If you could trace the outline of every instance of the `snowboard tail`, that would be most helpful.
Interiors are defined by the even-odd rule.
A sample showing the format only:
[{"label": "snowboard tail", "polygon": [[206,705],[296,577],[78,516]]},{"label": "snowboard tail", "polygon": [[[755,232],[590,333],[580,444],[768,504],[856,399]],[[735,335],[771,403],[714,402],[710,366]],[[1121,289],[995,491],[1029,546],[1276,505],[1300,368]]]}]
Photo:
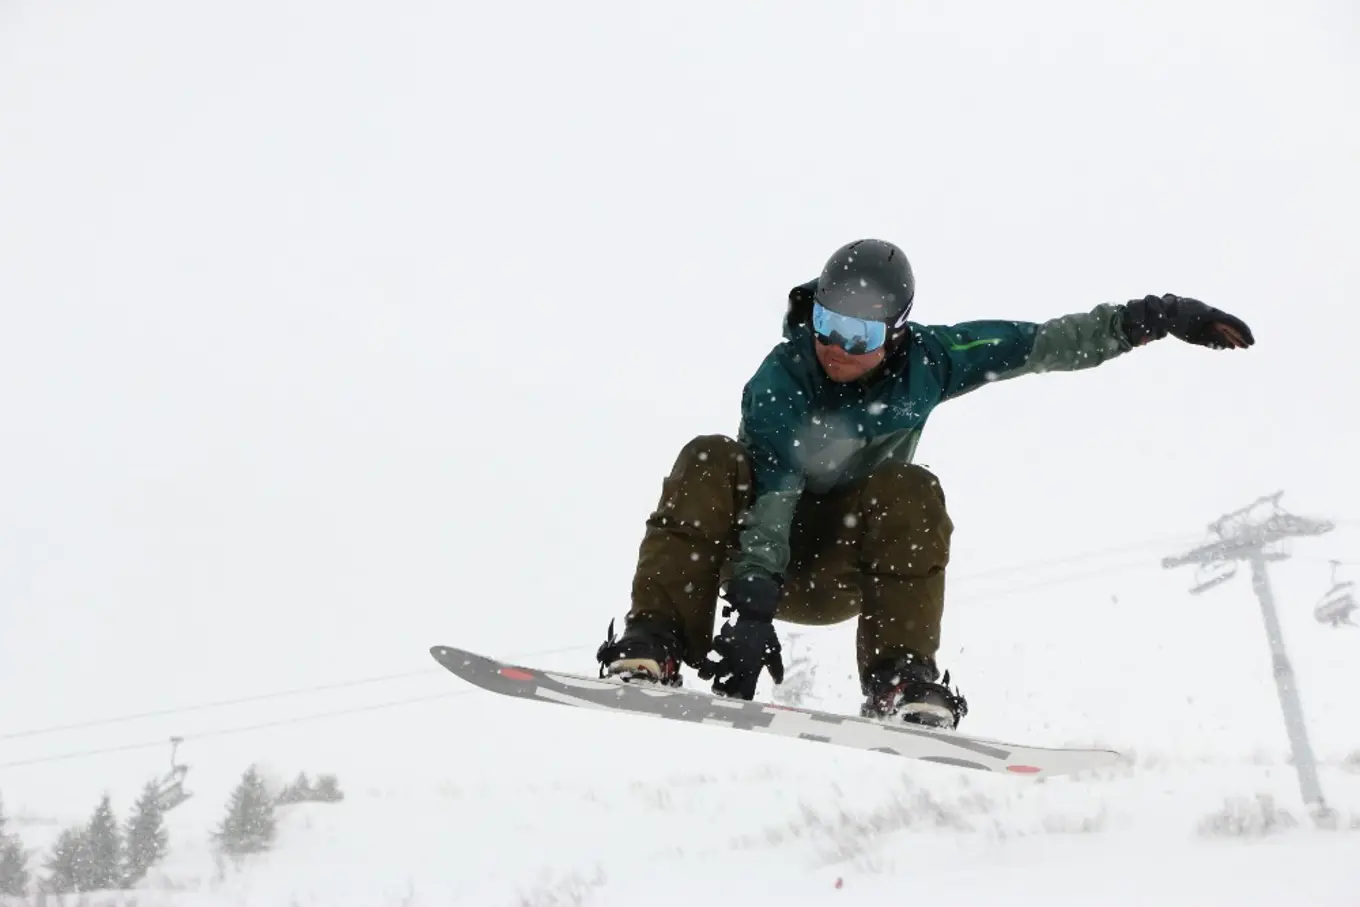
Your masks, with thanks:
[{"label": "snowboard tail", "polygon": [[611,710],[831,744],[956,767],[1038,778],[1070,774],[1114,765],[1120,754],[1106,749],[1048,748],[1012,744],[945,730],[834,713],[709,695],[674,687],[612,680],[510,664],[470,651],[438,645],[429,650],[437,662],[457,676],[485,690],[507,696],[576,707]]}]

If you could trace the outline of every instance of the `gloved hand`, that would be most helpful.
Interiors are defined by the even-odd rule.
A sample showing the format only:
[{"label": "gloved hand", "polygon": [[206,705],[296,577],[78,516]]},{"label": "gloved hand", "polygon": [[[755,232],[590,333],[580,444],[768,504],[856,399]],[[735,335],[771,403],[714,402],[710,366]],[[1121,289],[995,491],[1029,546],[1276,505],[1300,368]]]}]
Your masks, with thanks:
[{"label": "gloved hand", "polygon": [[1140,300],[1133,300],[1125,305],[1122,323],[1123,330],[1131,343],[1138,346],[1170,334],[1188,343],[1219,349],[1248,347],[1254,344],[1254,338],[1248,326],[1238,318],[1195,299],[1167,294],[1160,297],[1150,295]]},{"label": "gloved hand", "polygon": [[775,683],[782,683],[784,676],[782,648],[772,622],[781,593],[779,583],[765,573],[750,573],[733,578],[723,596],[732,604],[724,607],[722,614],[727,617],[735,611],[738,618],[725,624],[714,638],[710,658],[700,665],[698,675],[702,679],[714,678],[712,690],[717,695],[753,700],[761,668],[767,668]]}]

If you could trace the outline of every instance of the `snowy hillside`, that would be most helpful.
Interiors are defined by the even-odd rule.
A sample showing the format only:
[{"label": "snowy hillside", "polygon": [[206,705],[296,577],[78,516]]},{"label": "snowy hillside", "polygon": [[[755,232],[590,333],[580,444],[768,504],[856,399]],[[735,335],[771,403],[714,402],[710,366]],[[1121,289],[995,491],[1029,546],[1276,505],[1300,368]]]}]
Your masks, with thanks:
[{"label": "snowy hillside", "polygon": [[[697,750],[717,765],[690,765],[655,757],[596,779],[558,770],[518,779],[499,775],[420,790],[376,790],[335,807],[301,806],[285,820],[278,852],[261,859],[249,870],[212,883],[212,863],[191,850],[164,867],[181,884],[201,878],[210,893],[200,903],[630,905],[645,890],[649,904],[681,905],[720,891],[722,902],[827,903],[839,878],[845,904],[869,904],[908,885],[921,896],[961,898],[963,903],[1035,902],[1168,903],[1264,903],[1354,904],[1356,835],[1293,830],[1266,837],[1195,839],[1197,824],[1222,810],[1224,797],[1244,798],[1247,822],[1259,822],[1258,794],[1292,803],[1289,774],[1276,767],[1247,764],[1138,766],[1109,779],[1040,787],[981,781],[870,765],[857,758],[820,762],[747,751],[743,767],[721,766],[726,749]],[[1330,786],[1352,804],[1360,804],[1360,779],[1329,771]]]},{"label": "snowy hillside", "polygon": [[[208,842],[233,778],[192,785],[196,796],[170,814],[171,854],[137,893],[138,904],[314,904],[625,905],[646,891],[648,903],[681,905],[718,891],[725,902],[873,904],[903,891],[969,903],[1267,903],[1354,904],[1360,824],[1360,763],[1346,763],[1342,739],[1356,740],[1352,709],[1312,710],[1324,789],[1339,814],[1339,830],[1316,831],[1302,808],[1268,683],[1265,657],[1243,657],[1241,674],[1226,683],[1199,667],[1200,690],[1186,694],[1187,671],[1148,670],[1136,684],[1116,670],[1083,673],[1081,689],[1042,696],[1005,678],[1033,676],[1026,656],[998,645],[988,669],[974,668],[970,692],[981,707],[972,729],[1012,733],[1037,742],[1102,742],[1127,747],[1129,758],[1114,771],[1038,783],[733,732],[499,700],[480,693],[296,726],[327,746],[388,746],[382,766],[342,774],[344,802],[281,807],[276,849],[223,872]],[[795,651],[818,666],[807,703],[851,708],[839,674],[844,634],[831,630],[800,636]],[[1345,642],[1341,634],[1296,620],[1291,641]],[[1339,660],[1329,666],[1336,687],[1353,683],[1354,667]],[[56,817],[24,829],[32,846],[57,827]],[[286,736],[254,747],[261,754],[297,751]],[[1325,647],[1302,645],[1314,670],[1327,663]],[[421,682],[432,693],[457,682],[437,674]],[[353,765],[353,754],[336,751],[326,765]],[[1063,660],[1075,674],[1087,657],[1072,651]],[[215,761],[221,749],[204,740],[203,761]],[[1102,711],[1082,710],[1097,698],[1118,706]],[[300,766],[272,765],[280,781]],[[567,656],[536,662],[577,668]],[[1310,685],[1308,705],[1327,703]],[[83,821],[74,810],[60,820]]]},{"label": "snowy hillside", "polygon": [[[1037,783],[744,734],[471,696],[418,707],[348,730],[442,740],[435,754],[396,747],[386,771],[349,784],[343,803],[282,806],[276,849],[223,872],[212,855],[206,833],[217,822],[227,786],[205,787],[171,815],[172,853],[137,894],[138,904],[313,904],[631,905],[643,890],[649,903],[678,906],[721,891],[720,902],[873,904],[904,891],[967,903],[1252,904],[1354,904],[1360,820],[1360,768],[1328,752],[1323,758],[1322,783],[1341,816],[1340,831],[1315,831],[1299,804],[1294,775],[1278,747],[1278,721],[1267,694],[1252,691],[1259,713],[1254,746],[1178,747],[1164,729],[1130,722],[1127,734],[1148,739],[1114,772]],[[1081,730],[1091,717],[1068,718],[1035,704],[1036,714],[1008,722],[1034,740],[1110,740]],[[1173,697],[1174,677],[1155,671],[1141,691],[1162,701],[1171,728],[1190,723],[1198,710],[1183,697]],[[1354,715],[1344,711],[1314,722],[1316,727],[1345,726]],[[975,727],[1008,725],[988,704]],[[316,724],[310,733],[335,741],[350,734]]]},{"label": "snowy hillside", "polygon": [[[146,780],[167,772],[172,736],[193,796],[168,815],[170,853],[125,900],[147,905],[462,905],[521,907],[712,904],[1360,904],[1360,628],[1320,624],[1312,610],[1336,576],[1360,580],[1360,429],[1350,412],[1360,291],[1360,18],[1350,0],[1318,0],[1250,9],[1222,0],[1146,4],[785,2],[431,4],[252,0],[212,8],[163,0],[57,5],[20,0],[0,6],[0,802],[37,875],[62,829],[83,822],[104,792],[123,816]],[[697,434],[735,433],[742,385],[778,338],[788,287],[812,278],[831,249],[860,236],[884,236],[908,250],[918,277],[915,320],[1044,319],[1153,293],[1193,294],[1249,321],[1258,345],[1223,356],[1167,339],[1093,370],[1004,382],[939,407],[917,457],[941,476],[955,528],[941,657],[971,701],[965,731],[1040,745],[1100,745],[1127,755],[1116,771],[1035,783],[755,735],[498,700],[440,671],[426,652],[441,643],[587,674],[609,621],[624,614],[644,521],[679,448]],[[1248,571],[1198,596],[1194,568],[1164,569],[1161,560],[1203,543],[1210,520],[1283,488],[1289,511],[1337,523],[1268,567],[1333,828],[1315,829],[1301,801],[1267,639]],[[209,837],[240,774],[252,763],[275,785],[303,772],[336,774],[346,799],[281,807],[276,846],[235,866],[219,864]],[[852,625],[781,629],[815,706],[856,710]]]}]

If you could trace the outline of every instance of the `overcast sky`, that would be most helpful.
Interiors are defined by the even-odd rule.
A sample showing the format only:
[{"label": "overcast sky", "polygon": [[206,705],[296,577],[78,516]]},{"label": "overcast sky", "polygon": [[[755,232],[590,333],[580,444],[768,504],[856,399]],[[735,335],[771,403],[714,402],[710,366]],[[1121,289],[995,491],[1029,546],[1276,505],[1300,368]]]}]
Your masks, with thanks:
[{"label": "overcast sky", "polygon": [[[1297,511],[1360,521],[1355,405],[1360,317],[1360,16],[1353,2],[785,2],[406,4],[301,2],[50,4],[0,4],[0,698],[0,729],[14,730],[425,667],[432,642],[510,653],[582,645],[564,665],[586,670],[609,618],[623,614],[642,525],[679,446],[696,433],[735,432],[741,386],[778,338],[785,294],[846,240],[876,235],[904,246],[918,274],[915,320],[1042,319],[1156,292],[1196,296],[1247,319],[1260,342],[1247,353],[1213,353],[1168,340],[1089,373],[1022,378],[940,408],[927,430],[919,458],[942,476],[957,526],[954,570],[959,576],[1116,545],[1195,535],[1218,514],[1282,488]],[[183,732],[181,722],[0,744],[0,761]],[[88,783],[93,763],[71,761],[41,775],[0,770],[0,785]],[[946,651],[996,643],[947,612]],[[317,725],[289,744],[354,747],[353,733]],[[1355,529],[1305,549],[1360,560]]]}]

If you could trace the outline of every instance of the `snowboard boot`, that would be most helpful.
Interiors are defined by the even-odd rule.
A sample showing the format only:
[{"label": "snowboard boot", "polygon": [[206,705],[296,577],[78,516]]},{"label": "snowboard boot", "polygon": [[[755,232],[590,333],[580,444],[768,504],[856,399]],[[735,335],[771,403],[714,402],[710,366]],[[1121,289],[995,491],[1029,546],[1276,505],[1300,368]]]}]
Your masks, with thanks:
[{"label": "snowboard boot", "polygon": [[682,682],[680,668],[683,645],[680,632],[671,622],[646,616],[630,617],[622,635],[615,638],[614,621],[610,621],[606,640],[597,651],[601,678],[612,677],[628,682],[637,680],[679,687]]},{"label": "snowboard boot", "polygon": [[861,709],[861,717],[898,720],[906,723],[953,730],[967,713],[967,702],[958,690],[949,690],[950,677],[947,670],[939,683],[937,668],[931,659],[908,655],[879,663],[870,669],[863,678],[862,688],[867,698]]}]

